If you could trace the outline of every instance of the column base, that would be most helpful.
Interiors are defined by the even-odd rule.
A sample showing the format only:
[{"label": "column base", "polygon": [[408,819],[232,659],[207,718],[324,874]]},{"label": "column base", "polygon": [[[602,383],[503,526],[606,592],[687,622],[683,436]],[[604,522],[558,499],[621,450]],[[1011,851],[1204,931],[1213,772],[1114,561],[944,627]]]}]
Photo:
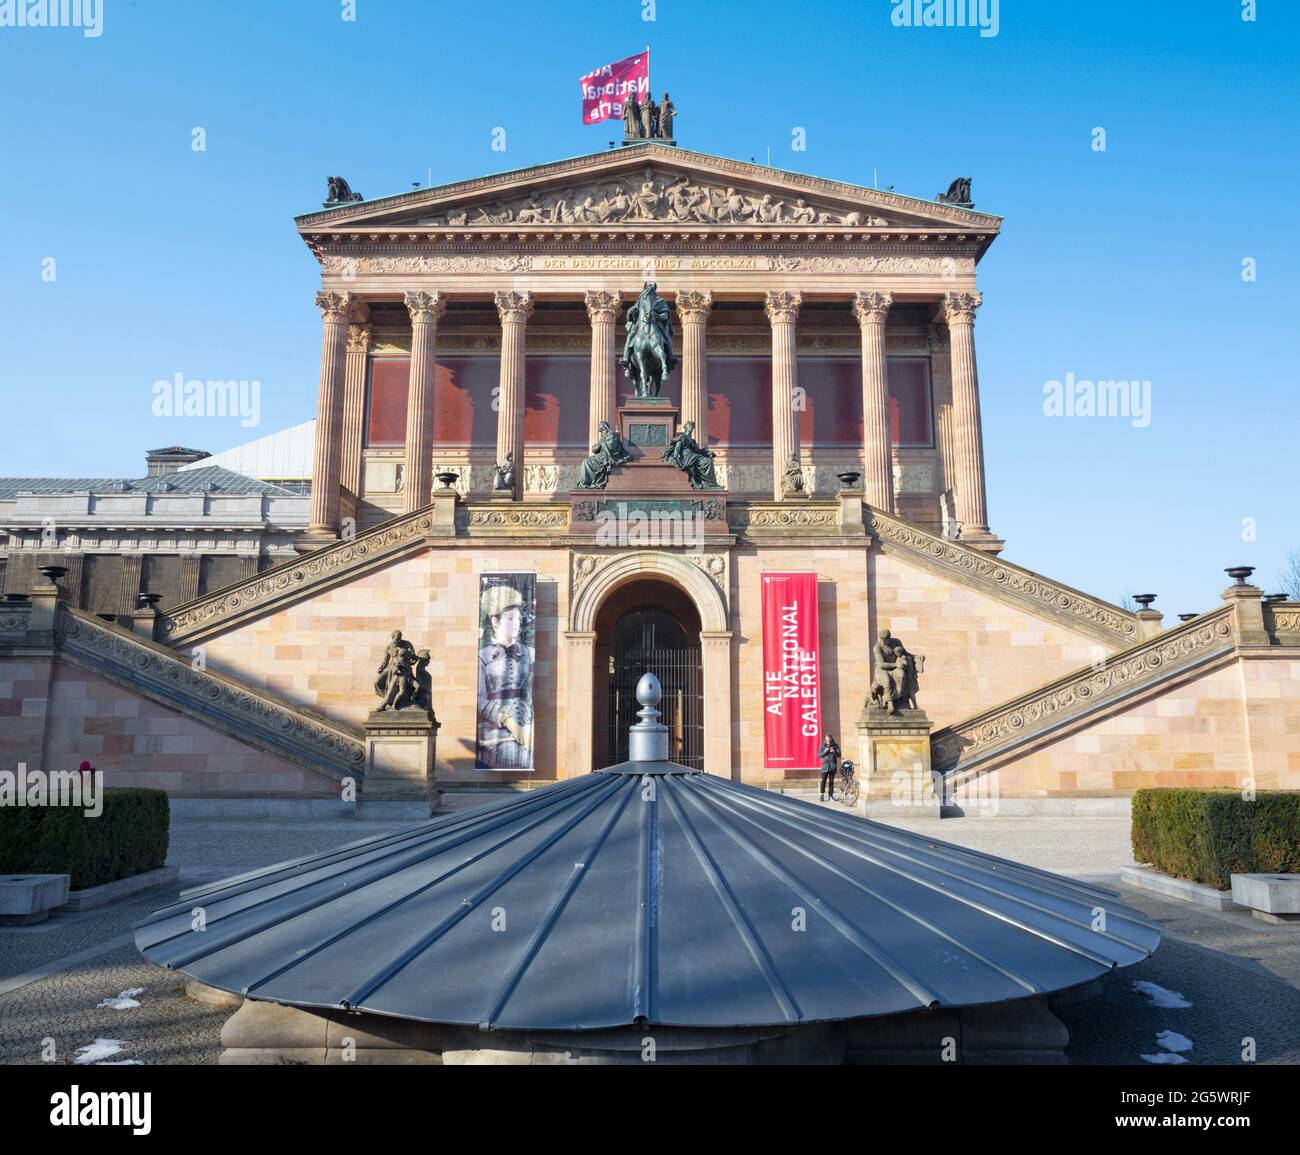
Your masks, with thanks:
[{"label": "column base", "polygon": [[980,531],[962,531],[957,539],[960,544],[995,555],[999,554],[1004,547],[1005,543],[1004,539],[998,538],[988,530]]},{"label": "column base", "polygon": [[341,540],[339,534],[335,531],[322,528],[312,528],[294,540],[294,548],[299,553],[310,553],[336,544]]}]

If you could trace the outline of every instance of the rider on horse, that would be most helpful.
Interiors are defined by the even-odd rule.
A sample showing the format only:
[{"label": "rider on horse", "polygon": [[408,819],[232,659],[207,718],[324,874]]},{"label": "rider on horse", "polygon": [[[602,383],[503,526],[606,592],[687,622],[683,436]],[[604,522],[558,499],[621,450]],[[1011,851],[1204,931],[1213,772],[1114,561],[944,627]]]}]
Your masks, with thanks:
[{"label": "rider on horse", "polygon": [[[657,296],[655,282],[646,282],[638,299],[628,311],[626,324],[627,336],[621,361],[627,377],[635,382],[637,397],[658,397],[663,379],[675,368],[677,361],[672,345],[673,327],[668,303]],[[648,362],[657,362],[657,373]]]}]

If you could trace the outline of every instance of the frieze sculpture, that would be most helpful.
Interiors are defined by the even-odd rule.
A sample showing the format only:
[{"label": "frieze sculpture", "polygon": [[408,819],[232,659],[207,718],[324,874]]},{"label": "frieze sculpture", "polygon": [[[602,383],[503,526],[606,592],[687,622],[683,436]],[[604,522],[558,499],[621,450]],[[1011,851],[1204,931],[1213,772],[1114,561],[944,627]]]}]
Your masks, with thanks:
[{"label": "frieze sculpture", "polygon": [[515,469],[513,452],[508,452],[504,463],[500,463],[494,466],[495,478],[493,489],[499,492],[504,491],[514,493]]},{"label": "frieze sculpture", "polygon": [[899,639],[892,637],[888,629],[882,628],[872,652],[873,670],[869,701],[869,706],[896,714],[902,709],[918,710],[916,699],[919,673],[923,671],[924,656],[910,654]]},{"label": "frieze sculpture", "polygon": [[777,194],[704,184],[684,173],[661,173],[647,165],[639,179],[613,178],[607,182],[545,190],[535,189],[516,197],[450,209],[420,220],[423,225],[452,227],[501,224],[608,225],[655,222],[761,225],[839,225],[880,228],[889,222],[862,208],[852,209],[810,203],[802,196],[789,200]]},{"label": "frieze sculpture", "polygon": [[674,370],[677,360],[672,344],[673,332],[671,313],[667,302],[658,296],[655,282],[646,282],[637,300],[628,310],[625,327],[627,332],[623,354],[620,361],[628,378],[634,382],[636,398],[659,398],[663,380]]},{"label": "frieze sculpture", "polygon": [[345,179],[338,176],[329,176],[327,180],[327,198],[324,203],[326,208],[345,203],[358,202],[364,199],[360,193],[353,192]]},{"label": "frieze sculpture", "polygon": [[604,489],[613,467],[632,461],[632,455],[628,452],[619,435],[606,421],[600,421],[598,428],[598,440],[592,447],[592,454],[581,463],[579,480],[576,487],[582,489]]},{"label": "frieze sculpture", "polygon": [[802,469],[797,453],[792,453],[784,472],[784,488],[787,493],[805,493],[805,486]]},{"label": "frieze sculpture", "polygon": [[695,421],[687,421],[681,430],[674,436],[661,456],[662,460],[668,461],[686,474],[693,489],[722,489],[716,476],[715,453],[702,448],[694,438]]},{"label": "frieze sculpture", "polygon": [[383,701],[378,711],[399,710],[410,707],[431,711],[431,678],[428,672],[430,653],[426,648],[416,652],[414,646],[403,637],[401,630],[393,630],[378,669],[374,687],[376,693]]},{"label": "frieze sculpture", "polygon": [[974,208],[971,198],[972,177],[958,177],[951,183],[946,193],[939,194],[935,198],[937,202],[951,204],[966,208]]}]

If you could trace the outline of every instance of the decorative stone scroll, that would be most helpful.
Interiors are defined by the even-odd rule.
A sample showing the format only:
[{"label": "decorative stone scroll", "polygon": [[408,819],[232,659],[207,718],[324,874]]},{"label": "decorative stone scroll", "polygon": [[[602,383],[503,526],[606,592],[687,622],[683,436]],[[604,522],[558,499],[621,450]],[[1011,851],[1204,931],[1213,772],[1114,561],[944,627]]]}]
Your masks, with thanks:
[{"label": "decorative stone scroll", "polygon": [[1101,669],[1089,666],[999,707],[940,730],[933,738],[932,753],[934,768],[941,771],[973,768],[972,764],[1060,725],[1116,698],[1157,683],[1217,653],[1230,651],[1233,643],[1232,608],[1225,607],[1108,657]]},{"label": "decorative stone scroll", "polygon": [[250,689],[208,670],[195,668],[189,659],[135,635],[100,622],[90,614],[64,606],[58,618],[57,635],[60,654],[92,673],[193,718],[240,741],[337,779],[360,774],[365,764],[365,747],[358,733],[296,705]]},{"label": "decorative stone scroll", "polygon": [[1035,614],[1046,612],[1064,620],[1070,627],[1084,631],[1109,644],[1125,644],[1137,638],[1137,619],[1133,614],[997,558],[944,538],[911,523],[871,509],[871,528],[885,549],[895,548],[934,571],[1018,604]]}]

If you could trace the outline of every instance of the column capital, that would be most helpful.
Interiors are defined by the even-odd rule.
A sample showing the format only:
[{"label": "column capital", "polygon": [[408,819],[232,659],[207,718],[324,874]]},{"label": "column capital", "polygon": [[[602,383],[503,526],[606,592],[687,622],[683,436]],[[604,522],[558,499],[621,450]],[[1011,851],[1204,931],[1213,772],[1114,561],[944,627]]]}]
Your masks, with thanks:
[{"label": "column capital", "polygon": [[348,353],[368,353],[370,348],[372,337],[372,326],[367,322],[361,323],[349,323],[347,333],[347,343],[346,348]]},{"label": "column capital", "polygon": [[405,293],[404,302],[413,323],[436,323],[446,311],[446,296],[440,292],[415,291]]},{"label": "column capital", "polygon": [[982,304],[982,294],[978,292],[949,292],[941,299],[945,317],[949,325],[956,323],[973,323],[975,312]]},{"label": "column capital", "polygon": [[855,294],[852,303],[852,312],[862,327],[869,323],[884,324],[892,304],[892,293],[875,291],[869,292],[861,291]]},{"label": "column capital", "polygon": [[[598,320],[613,321],[617,319],[621,304],[621,299],[619,294],[610,291],[598,290],[588,290],[585,294],[584,299],[586,308],[590,321],[594,323]],[[498,309],[502,309],[499,298],[506,294],[498,294]]]},{"label": "column capital", "polygon": [[712,291],[682,290],[677,293],[675,301],[676,309],[683,320],[705,321],[711,312],[713,301]]},{"label": "column capital", "polygon": [[792,323],[796,321],[802,298],[801,292],[796,291],[768,291],[765,296],[764,311],[770,322],[774,325],[780,322]]},{"label": "column capital", "polygon": [[353,303],[353,296],[349,293],[343,293],[322,291],[315,294],[315,305],[322,310],[323,320],[327,323],[343,323],[347,321],[347,314]]},{"label": "column capital", "polygon": [[500,318],[503,323],[509,320],[520,322],[524,321],[532,314],[534,307],[534,294],[530,292],[496,291],[494,298],[495,304]]}]

